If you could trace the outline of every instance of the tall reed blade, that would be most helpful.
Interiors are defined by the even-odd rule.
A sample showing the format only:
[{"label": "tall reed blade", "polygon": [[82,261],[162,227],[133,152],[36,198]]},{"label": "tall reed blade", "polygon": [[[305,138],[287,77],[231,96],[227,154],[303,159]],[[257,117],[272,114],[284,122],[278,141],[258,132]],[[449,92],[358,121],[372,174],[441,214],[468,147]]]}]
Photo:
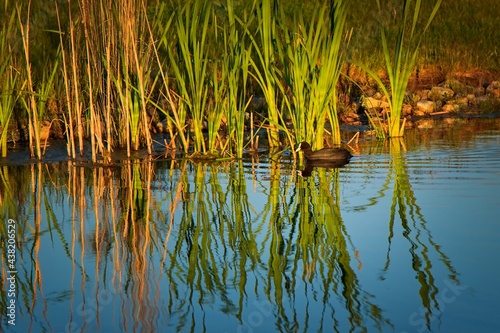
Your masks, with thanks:
[{"label": "tall reed blade", "polygon": [[29,47],[30,43],[29,37],[30,29],[30,25],[29,21],[30,17],[31,0],[28,3],[26,23],[23,23],[21,16],[21,8],[17,5],[16,7],[18,16],[18,20],[21,33],[22,41],[24,52],[24,56],[25,74],[27,78],[27,83],[28,101],[23,99],[21,100],[28,114],[28,130],[29,136],[30,156],[34,156],[39,159],[42,159],[42,154],[40,140],[40,125],[41,121],[38,116],[37,105],[31,68],[30,55],[30,51]]},{"label": "tall reed blade", "polygon": [[[401,121],[402,108],[404,98],[410,77],[415,67],[420,44],[424,34],[430,25],[436,14],[443,0],[436,0],[431,12],[423,28],[419,31],[418,26],[422,0],[403,0],[396,36],[394,43],[394,52],[390,51],[388,34],[383,26],[380,33],[385,63],[385,68],[387,72],[389,81],[389,90],[382,81],[381,77],[372,70],[362,64],[357,64],[362,68],[375,80],[383,92],[389,104],[390,111],[388,115],[388,137],[401,137],[404,133],[404,120]],[[381,1],[377,0],[377,6],[381,11]]]},{"label": "tall reed blade", "polygon": [[185,110],[192,118],[192,130],[194,134],[194,151],[200,153],[207,153],[204,136],[202,131],[205,112],[207,107],[209,92],[208,84],[207,83],[210,78],[208,45],[206,41],[209,27],[209,23],[212,10],[210,2],[206,1],[195,1],[194,4],[187,3],[176,13],[177,19],[175,22],[175,31],[177,39],[177,52],[172,48],[168,48],[169,57],[176,79],[180,97],[180,103],[179,110]]},{"label": "tall reed blade", "polygon": [[240,20],[234,13],[233,0],[227,0],[228,24],[228,28],[224,32],[224,53],[222,74],[227,79],[227,88],[228,100],[227,113],[226,117],[227,121],[229,138],[234,144],[234,148],[237,158],[241,158],[243,153],[244,144],[245,121],[246,111],[251,99],[247,99],[247,86],[249,78],[250,61],[252,44],[247,47],[245,41],[245,35],[240,34],[237,24],[242,26],[245,33],[247,23]]},{"label": "tall reed blade", "polygon": [[16,90],[18,82],[18,75],[13,66],[12,51],[12,47],[10,44],[9,39],[15,28],[15,11],[13,11],[9,19],[4,22],[0,32],[0,135],[1,157],[7,157],[7,145],[9,129],[9,126],[13,112],[18,96]]},{"label": "tall reed blade", "polygon": [[[332,140],[334,144],[340,144],[340,133],[337,112],[336,86],[340,76],[343,57],[344,30],[346,14],[346,6],[344,1],[337,0],[331,3],[330,11],[326,2],[315,10],[310,20],[306,22],[300,13],[294,17],[291,26],[284,31],[286,35],[283,80],[288,84],[282,91],[283,100],[288,112],[285,118],[289,118],[294,128],[296,141],[307,141],[313,143],[317,149],[323,147],[326,119],[330,121]],[[281,22],[285,21],[283,10]],[[331,17],[326,17],[329,12]]]},{"label": "tall reed blade", "polygon": [[257,14],[258,33],[259,41],[250,35],[257,57],[256,62],[252,57],[251,62],[254,71],[253,76],[256,80],[261,88],[267,103],[268,119],[269,125],[268,132],[269,144],[272,148],[279,146],[280,114],[278,107],[278,94],[280,90],[280,83],[277,79],[276,68],[280,46],[276,33],[277,27],[277,14],[274,10],[277,0],[254,0],[254,7]]}]

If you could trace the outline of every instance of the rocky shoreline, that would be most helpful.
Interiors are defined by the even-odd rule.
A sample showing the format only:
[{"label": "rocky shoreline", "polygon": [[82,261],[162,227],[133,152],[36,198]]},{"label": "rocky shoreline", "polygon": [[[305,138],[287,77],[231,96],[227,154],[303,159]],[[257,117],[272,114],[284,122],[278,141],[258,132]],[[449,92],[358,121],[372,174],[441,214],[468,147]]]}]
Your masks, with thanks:
[{"label": "rocky shoreline", "polygon": [[[405,127],[427,128],[429,123],[426,119],[436,116],[442,116],[446,118],[463,115],[500,114],[500,75],[485,71],[474,71],[462,73],[456,73],[445,78],[443,74],[431,69],[423,73],[416,72],[410,81],[403,106],[402,115],[406,118]],[[348,125],[361,125],[367,122],[365,112],[373,116],[377,116],[383,121],[389,111],[389,105],[385,96],[379,91],[374,83],[364,79],[361,85],[361,96],[344,112],[339,115],[341,122]]]}]

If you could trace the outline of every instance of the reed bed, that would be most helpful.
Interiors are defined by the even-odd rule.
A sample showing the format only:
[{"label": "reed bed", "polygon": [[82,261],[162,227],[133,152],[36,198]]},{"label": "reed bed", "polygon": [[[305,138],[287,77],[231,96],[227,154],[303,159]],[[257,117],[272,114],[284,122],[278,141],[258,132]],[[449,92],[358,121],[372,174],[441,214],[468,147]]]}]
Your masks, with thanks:
[{"label": "reed bed", "polygon": [[[315,148],[321,148],[326,141],[339,146],[339,94],[339,79],[348,60],[359,65],[374,78],[390,102],[388,136],[403,136],[400,110],[409,76],[417,64],[430,54],[430,49],[423,36],[440,9],[441,0],[431,5],[418,0],[404,0],[394,8],[397,17],[393,20],[381,15],[387,12],[378,0],[376,9],[382,17],[373,19],[370,26],[380,33],[381,52],[381,59],[352,57],[356,50],[372,49],[369,41],[362,40],[355,16],[356,11],[365,12],[375,6],[356,4],[349,9],[345,0],[295,3],[289,6],[275,0],[227,1],[190,0],[167,3],[153,0],[127,0],[118,4],[112,1],[80,0],[52,4],[56,24],[43,32],[51,42],[43,57],[29,48],[37,45],[30,26],[36,19],[29,15],[32,4],[40,6],[37,0],[20,5],[5,4],[2,19],[0,75],[10,80],[2,80],[1,95],[6,100],[1,108],[2,147],[6,147],[9,134],[25,126],[32,155],[41,158],[44,152],[39,133],[43,122],[63,124],[60,136],[66,138],[69,157],[76,158],[90,151],[92,160],[107,159],[114,149],[125,149],[130,157],[135,150],[146,150],[150,155],[163,144],[167,148],[212,158],[241,157],[254,138],[252,126],[266,129],[269,147],[288,148],[303,140],[311,142]],[[376,74],[379,69],[378,60],[382,60],[390,82],[387,87]],[[55,100],[58,110],[49,114],[44,109],[48,100]],[[4,56],[11,53],[22,55],[23,62],[18,63]],[[266,104],[256,108],[252,103],[263,98]],[[10,120],[14,113],[17,129]],[[418,48],[425,50],[423,56],[417,53]]]}]

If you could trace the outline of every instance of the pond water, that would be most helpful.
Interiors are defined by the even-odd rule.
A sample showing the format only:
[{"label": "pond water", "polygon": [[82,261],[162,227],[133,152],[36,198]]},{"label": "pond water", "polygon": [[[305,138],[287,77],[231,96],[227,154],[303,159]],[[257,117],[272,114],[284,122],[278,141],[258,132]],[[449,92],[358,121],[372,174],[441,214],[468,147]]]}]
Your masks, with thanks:
[{"label": "pond water", "polygon": [[456,120],[451,125],[429,130],[408,130],[404,140],[362,140],[352,147],[357,154],[347,166],[335,169],[316,168],[305,178],[287,157],[270,158],[265,154],[240,161],[208,164],[166,160],[135,160],[113,168],[90,168],[66,162],[0,167],[2,259],[1,332],[295,332],[500,332],[500,268],[498,261],[500,246],[500,120]]}]

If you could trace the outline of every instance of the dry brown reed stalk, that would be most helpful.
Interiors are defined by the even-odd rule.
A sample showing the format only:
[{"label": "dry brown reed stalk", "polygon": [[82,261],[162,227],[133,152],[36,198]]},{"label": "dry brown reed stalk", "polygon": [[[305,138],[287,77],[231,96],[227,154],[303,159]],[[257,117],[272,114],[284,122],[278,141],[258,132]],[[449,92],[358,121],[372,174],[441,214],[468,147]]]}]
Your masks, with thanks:
[{"label": "dry brown reed stalk", "polygon": [[29,20],[30,18],[31,1],[28,1],[27,14],[26,22],[24,24],[21,18],[21,9],[17,4],[16,7],[18,15],[18,20],[21,33],[23,48],[24,49],[26,78],[27,82],[26,88],[28,93],[28,102],[24,105],[29,115],[28,119],[29,143],[31,156],[36,156],[36,158],[41,159],[42,155],[40,141],[40,121],[38,118],[38,114],[32,75],[31,69],[29,45],[30,46],[29,38],[30,28]]},{"label": "dry brown reed stalk", "polygon": [[[101,31],[102,27],[106,25],[107,20],[103,20],[99,14],[99,4],[91,0],[81,0],[79,2],[81,11],[84,34],[85,38],[86,80],[88,85],[89,111],[90,122],[88,126],[90,133],[92,158],[93,162],[97,160],[97,151],[99,148],[102,154],[102,132],[95,129],[97,124],[101,124],[101,115],[96,105],[96,97],[103,93],[101,86],[105,79],[104,74],[104,68],[101,57],[103,48],[101,44],[101,40],[108,40],[110,33],[106,34],[105,31]],[[97,34],[101,34],[101,38],[97,39]],[[96,147],[96,141],[101,144]],[[100,137],[96,140],[96,136]]]},{"label": "dry brown reed stalk", "polygon": [[120,146],[126,146],[129,157],[131,150],[138,150],[143,140],[150,154],[151,153],[152,141],[149,129],[147,110],[147,102],[152,88],[149,84],[149,76],[152,65],[153,39],[149,35],[147,12],[148,7],[145,0],[126,0],[119,2],[108,0],[103,1],[91,0],[79,0],[85,37],[85,44],[87,56],[87,77],[91,102],[89,106],[91,120],[89,128],[99,151],[103,152],[104,144],[107,143],[106,151],[111,151],[117,141]]},{"label": "dry brown reed stalk", "polygon": [[[34,301],[40,296],[37,296],[37,290],[43,290],[42,281],[42,272],[40,266],[39,254],[41,243],[41,237],[38,237],[41,232],[42,212],[41,205],[44,201],[43,197],[44,193],[43,169],[43,164],[39,163],[37,164],[32,164],[30,169],[31,173],[32,201],[34,204],[34,225],[29,229],[33,230],[33,242],[31,254],[31,259],[34,266],[34,272],[32,282],[29,287],[29,295],[32,300],[29,311],[33,312],[37,302]],[[41,296],[43,300],[43,294]]]},{"label": "dry brown reed stalk", "polygon": [[[68,156],[74,158],[76,157],[75,140],[73,125],[74,113],[73,109],[74,106],[72,102],[73,100],[71,90],[70,72],[68,68],[68,62],[66,48],[64,47],[63,36],[60,17],[57,2],[55,2],[56,8],[56,15],[58,23],[60,41],[61,49],[61,53],[63,65],[63,79],[65,90],[66,103],[68,114],[68,118],[63,113],[64,122],[66,127],[67,147]],[[69,11],[69,20],[70,38],[70,42],[72,46],[73,36],[73,30],[74,32],[71,15],[71,11]],[[71,58],[75,57],[73,53],[71,53]]]}]

